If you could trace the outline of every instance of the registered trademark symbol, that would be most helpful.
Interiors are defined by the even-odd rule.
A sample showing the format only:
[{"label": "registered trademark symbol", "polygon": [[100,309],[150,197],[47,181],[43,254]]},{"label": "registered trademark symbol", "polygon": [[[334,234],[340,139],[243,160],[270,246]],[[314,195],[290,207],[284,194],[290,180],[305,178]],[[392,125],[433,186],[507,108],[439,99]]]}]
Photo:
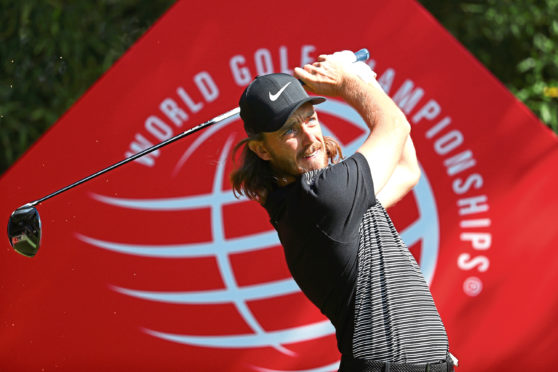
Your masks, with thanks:
[{"label": "registered trademark symbol", "polygon": [[483,284],[481,280],[479,278],[475,277],[469,277],[464,281],[463,286],[464,293],[472,297],[476,296],[481,292],[483,288]]}]

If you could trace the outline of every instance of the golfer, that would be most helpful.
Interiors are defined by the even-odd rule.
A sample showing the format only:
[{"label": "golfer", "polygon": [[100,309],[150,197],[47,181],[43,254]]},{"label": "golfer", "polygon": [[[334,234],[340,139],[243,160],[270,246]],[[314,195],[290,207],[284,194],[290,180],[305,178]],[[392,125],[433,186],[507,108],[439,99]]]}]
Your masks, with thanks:
[{"label": "golfer", "polygon": [[[234,192],[257,201],[266,209],[282,243],[290,272],[302,291],[330,320],[335,327],[338,347],[342,355],[339,371],[453,371],[446,332],[424,278],[415,260],[401,239],[385,209],[399,200],[419,181],[420,173],[406,117],[375,81],[375,75],[364,62],[356,62],[353,52],[344,51],[330,55],[320,55],[316,62],[294,70],[294,77],[287,74],[270,74],[255,78],[240,97],[240,113],[248,137],[237,144],[234,154],[241,150],[240,163],[231,176]],[[357,111],[370,129],[370,134],[356,153],[344,160],[339,146],[334,139],[323,136],[314,106],[324,101],[323,97],[308,95],[305,89],[315,94],[340,98]]]}]

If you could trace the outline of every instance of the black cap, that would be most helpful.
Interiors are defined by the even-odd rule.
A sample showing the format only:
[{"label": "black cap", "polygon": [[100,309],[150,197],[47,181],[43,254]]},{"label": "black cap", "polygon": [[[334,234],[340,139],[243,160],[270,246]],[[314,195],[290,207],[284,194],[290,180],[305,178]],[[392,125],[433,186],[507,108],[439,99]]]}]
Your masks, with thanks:
[{"label": "black cap", "polygon": [[326,100],[324,97],[310,96],[306,93],[299,80],[288,74],[282,73],[276,73],[256,77],[245,90],[242,95],[239,102],[240,110],[240,115],[244,122],[244,127],[247,134],[251,135],[263,132],[272,132],[280,129],[284,124],[292,113],[305,103],[319,104]]}]

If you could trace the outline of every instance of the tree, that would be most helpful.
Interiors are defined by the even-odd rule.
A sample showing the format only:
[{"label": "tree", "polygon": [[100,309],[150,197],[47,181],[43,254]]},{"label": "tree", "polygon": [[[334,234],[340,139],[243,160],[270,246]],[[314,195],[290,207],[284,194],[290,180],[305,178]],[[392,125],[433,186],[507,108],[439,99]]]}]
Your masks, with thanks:
[{"label": "tree", "polygon": [[513,1],[509,0],[482,0],[458,2],[439,0],[420,0],[421,4],[431,12],[442,24],[447,29],[517,97],[522,101],[549,127],[558,133],[558,0]]},{"label": "tree", "polygon": [[174,0],[153,0],[139,3],[132,0],[112,0],[68,2],[54,1],[3,0],[0,16],[0,57],[0,174],[4,171],[86,91],[171,5]]},{"label": "tree", "polygon": [[[81,2],[14,0],[2,0],[0,39],[0,171],[1,174],[94,83],[172,4],[174,0],[153,0],[139,3],[133,0]],[[558,0],[513,1],[509,0],[482,0],[459,2],[440,0],[419,0],[431,13],[521,100],[553,130],[558,131]]]}]

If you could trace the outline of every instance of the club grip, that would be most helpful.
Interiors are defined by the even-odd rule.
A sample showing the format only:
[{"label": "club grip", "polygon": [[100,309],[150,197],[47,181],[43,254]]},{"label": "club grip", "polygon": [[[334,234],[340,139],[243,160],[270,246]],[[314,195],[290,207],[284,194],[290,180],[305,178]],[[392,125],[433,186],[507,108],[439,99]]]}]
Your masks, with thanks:
[{"label": "club grip", "polygon": [[[363,62],[367,60],[368,60],[370,53],[369,55],[369,51],[365,48],[363,48],[354,53],[356,58],[355,62]],[[305,83],[301,80],[299,79],[300,82],[304,87]]]},{"label": "club grip", "polygon": [[364,61],[368,60],[370,55],[368,50],[365,48],[363,48],[354,53],[356,57],[356,61],[354,62]]}]

